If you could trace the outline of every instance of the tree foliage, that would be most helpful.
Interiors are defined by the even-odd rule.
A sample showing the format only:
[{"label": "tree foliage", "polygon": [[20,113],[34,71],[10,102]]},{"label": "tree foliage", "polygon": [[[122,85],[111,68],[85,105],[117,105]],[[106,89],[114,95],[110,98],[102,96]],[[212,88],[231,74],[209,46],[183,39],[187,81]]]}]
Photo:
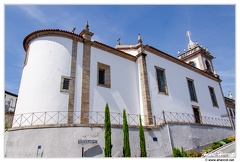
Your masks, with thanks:
[{"label": "tree foliage", "polygon": [[146,147],[145,142],[144,130],[143,130],[141,117],[139,114],[139,118],[140,124],[139,131],[140,145],[141,157],[147,157]]},{"label": "tree foliage", "polygon": [[128,125],[127,120],[126,111],[124,108],[123,113],[123,137],[124,135],[123,140],[124,140],[123,143],[123,156],[126,157],[131,157],[131,152],[130,148],[129,135]]},{"label": "tree foliage", "polygon": [[111,157],[111,151],[112,147],[111,140],[111,126],[110,115],[110,111],[108,106],[108,102],[105,107],[105,117],[104,121],[105,133],[105,146],[104,151],[105,157]]}]

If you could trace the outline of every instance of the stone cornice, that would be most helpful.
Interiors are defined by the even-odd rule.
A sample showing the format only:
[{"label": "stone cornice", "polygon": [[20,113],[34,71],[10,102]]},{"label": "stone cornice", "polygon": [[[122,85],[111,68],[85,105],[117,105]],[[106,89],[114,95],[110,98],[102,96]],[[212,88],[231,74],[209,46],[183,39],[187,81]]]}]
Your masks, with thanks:
[{"label": "stone cornice", "polygon": [[215,58],[211,55],[209,54],[205,54],[201,52],[203,51],[198,51],[194,52],[194,53],[183,58],[180,60],[184,61],[192,58],[199,54],[200,54],[207,59],[211,60]]},{"label": "stone cornice", "polygon": [[187,60],[193,57],[194,56],[198,55],[196,54],[200,54],[202,55],[206,58],[210,60],[212,60],[214,58],[206,48],[203,48],[198,45],[192,49],[189,50],[183,53],[184,54],[179,54],[178,58],[183,61]]},{"label": "stone cornice", "polygon": [[218,82],[220,82],[222,81],[218,78],[220,77],[215,77],[214,75],[203,71],[184,62],[170,55],[155,48],[151,46],[147,45],[145,46],[145,50],[150,52],[156,55],[166,59],[170,61],[180,65],[191,70],[211,79]]},{"label": "stone cornice", "polygon": [[82,36],[79,35],[68,31],[57,29],[44,29],[42,30],[38,30],[33,32],[26,36],[23,42],[23,46],[25,51],[27,50],[27,47],[30,41],[36,38],[43,36],[59,36],[71,39],[74,39],[78,41],[79,42],[83,42],[83,40]]},{"label": "stone cornice", "polygon": [[134,49],[138,49],[141,45],[139,42],[138,44],[132,45],[116,45],[115,48],[119,50],[127,50],[125,49],[129,50]]}]

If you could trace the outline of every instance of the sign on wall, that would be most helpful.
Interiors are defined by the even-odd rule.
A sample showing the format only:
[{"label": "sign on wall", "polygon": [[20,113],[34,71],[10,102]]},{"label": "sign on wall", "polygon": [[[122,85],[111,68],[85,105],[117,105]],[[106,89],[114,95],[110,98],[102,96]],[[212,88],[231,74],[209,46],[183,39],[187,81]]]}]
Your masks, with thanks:
[{"label": "sign on wall", "polygon": [[78,140],[78,144],[97,144],[97,140]]}]

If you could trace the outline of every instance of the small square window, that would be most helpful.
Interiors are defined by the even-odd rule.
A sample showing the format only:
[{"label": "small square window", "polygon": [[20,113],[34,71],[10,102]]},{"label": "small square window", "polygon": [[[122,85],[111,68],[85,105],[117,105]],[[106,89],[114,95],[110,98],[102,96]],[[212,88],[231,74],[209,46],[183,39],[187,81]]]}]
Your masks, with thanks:
[{"label": "small square window", "polygon": [[63,89],[68,90],[69,90],[69,87],[70,79],[64,78],[63,85]]},{"label": "small square window", "polygon": [[97,81],[97,85],[103,87],[110,88],[111,86],[111,77],[110,66],[105,64],[99,63],[98,64],[98,70]]},{"label": "small square window", "polygon": [[98,83],[99,84],[105,85],[105,70],[103,69],[99,69],[99,77],[98,80],[99,78]]},{"label": "small square window", "polygon": [[70,77],[62,76],[61,79],[61,84],[60,91],[63,92],[69,92],[70,86],[71,82],[70,84],[71,80],[71,78]]}]

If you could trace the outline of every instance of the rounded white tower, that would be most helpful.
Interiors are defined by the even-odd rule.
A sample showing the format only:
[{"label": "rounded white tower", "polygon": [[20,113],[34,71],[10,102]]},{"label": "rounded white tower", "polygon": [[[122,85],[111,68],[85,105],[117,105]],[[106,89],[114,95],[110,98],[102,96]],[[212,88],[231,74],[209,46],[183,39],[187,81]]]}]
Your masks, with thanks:
[{"label": "rounded white tower", "polygon": [[[76,61],[78,60],[73,60],[74,46],[80,46],[78,41],[83,40],[81,36],[71,32],[55,29],[47,29],[36,31],[28,35],[24,40],[23,45],[26,53],[19,92],[18,102],[16,108],[13,126],[45,124],[59,124],[63,123],[66,124],[68,119],[70,91],[75,87],[71,86],[72,78],[71,69],[72,61]],[[74,39],[76,43],[74,45]]]}]

